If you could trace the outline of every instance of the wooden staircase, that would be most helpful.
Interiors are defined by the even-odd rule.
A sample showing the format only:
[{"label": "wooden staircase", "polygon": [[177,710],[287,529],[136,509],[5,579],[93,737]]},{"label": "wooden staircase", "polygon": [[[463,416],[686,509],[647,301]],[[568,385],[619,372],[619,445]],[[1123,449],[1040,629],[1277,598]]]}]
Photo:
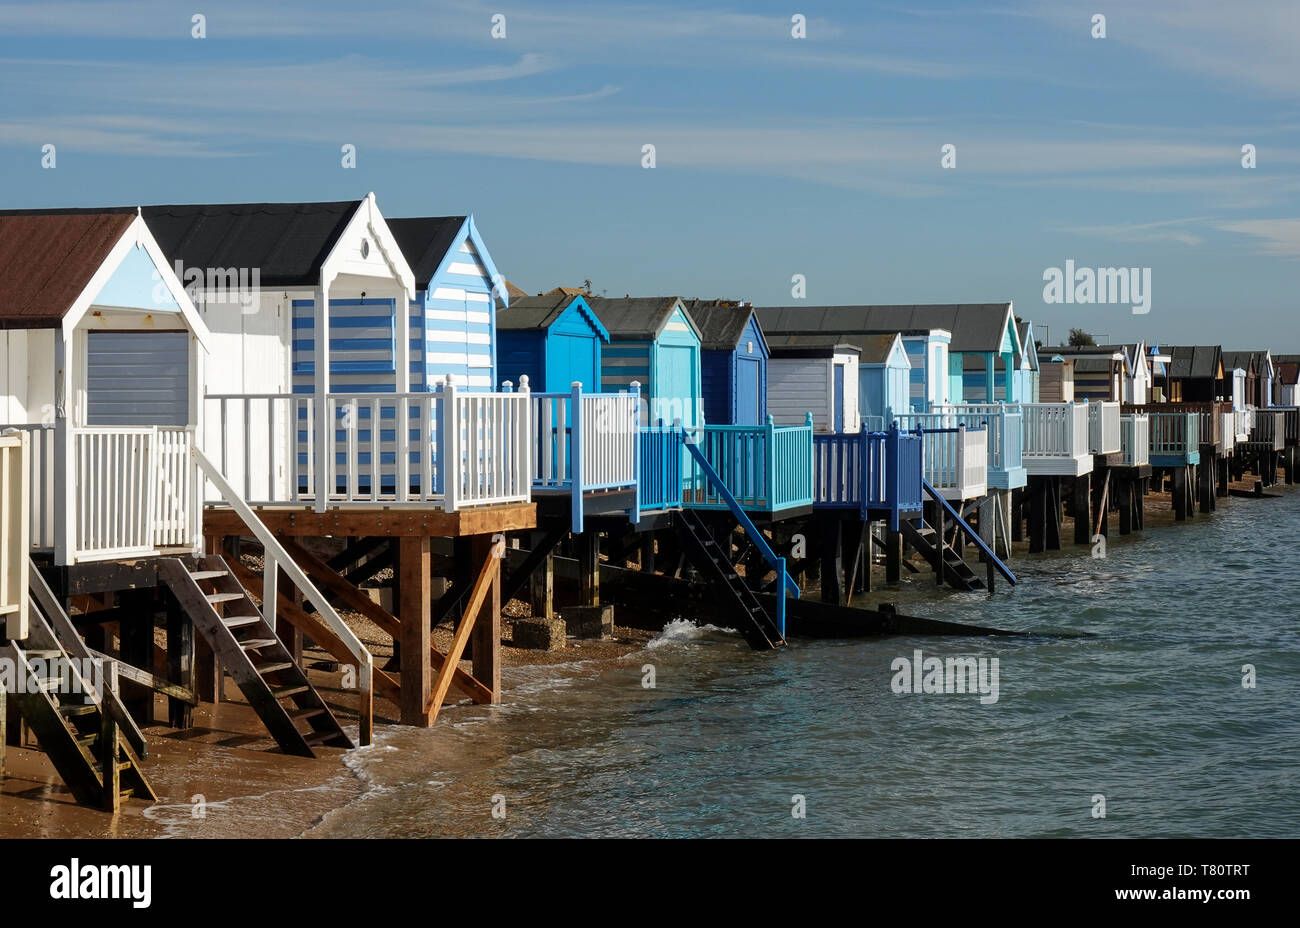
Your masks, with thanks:
[{"label": "wooden staircase", "polygon": [[[123,800],[134,797],[153,802],[158,799],[141,766],[144,738],[126,714],[106,677],[101,694],[94,691],[72,659],[88,656],[89,652],[70,654],[54,630],[71,624],[33,565],[30,569],[34,599],[28,636],[22,643],[9,641],[0,646],[0,656],[13,662],[15,669],[27,675],[27,686],[10,695],[19,712],[78,803],[116,812]],[[49,613],[52,608],[58,611],[52,618]]]},{"label": "wooden staircase", "polygon": [[900,528],[912,547],[939,573],[941,563],[943,578],[952,588],[963,591],[971,591],[985,588],[985,584],[966,563],[950,542],[939,538],[938,532],[923,519],[914,521],[900,520]]},{"label": "wooden staircase", "polygon": [[[326,704],[220,556],[212,555],[201,557],[163,559],[159,575],[223,665],[282,750],[298,756],[315,756],[314,747],[321,745],[346,748],[354,746]],[[298,727],[304,721],[309,730]]]},{"label": "wooden staircase", "polygon": [[738,573],[727,555],[712,537],[706,525],[694,510],[685,509],[677,512],[674,521],[683,542],[684,553],[736,618],[739,631],[755,650],[769,650],[784,645],[785,641],[772,617]]}]

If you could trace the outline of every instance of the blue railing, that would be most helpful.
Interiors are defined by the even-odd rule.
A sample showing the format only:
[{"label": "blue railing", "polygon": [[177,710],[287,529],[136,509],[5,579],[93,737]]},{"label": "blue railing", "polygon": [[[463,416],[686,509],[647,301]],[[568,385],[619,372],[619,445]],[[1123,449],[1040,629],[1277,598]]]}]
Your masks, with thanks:
[{"label": "blue railing", "polygon": [[638,437],[640,511],[646,511],[681,508],[683,497],[682,461],[683,449],[683,433],[681,429],[666,426],[661,422],[656,426],[644,427],[640,429]]},{"label": "blue railing", "polygon": [[820,508],[857,509],[863,520],[880,511],[887,511],[891,529],[897,530],[900,511],[912,512],[920,509],[922,501],[922,440],[920,436],[901,433],[896,428],[886,432],[867,432],[848,434],[814,435],[814,506]]},{"label": "blue railing", "polygon": [[[813,427],[810,415],[804,426],[775,426],[770,415],[765,426],[701,426],[688,430],[693,442],[727,491],[744,509],[771,513],[813,504]],[[687,460],[683,505],[699,509],[725,509],[727,504],[717,485],[706,476],[692,454]]]},{"label": "blue railing", "polygon": [[781,636],[785,637],[785,591],[797,598],[801,597],[799,588],[787,571],[785,558],[777,556],[762,533],[756,527],[737,499],[731,493],[724,482],[705,457],[690,436],[685,436],[685,446],[700,471],[712,486],[717,495],[721,497],[746,534],[766,561],[777,573],[777,626]]},{"label": "blue railing", "polygon": [[[1013,585],[1017,583],[1017,578],[961,516],[955,508],[927,481],[923,481],[924,491],[944,509],[952,523],[964,533],[967,537],[984,555],[988,563]],[[944,540],[941,536],[938,541],[941,545]]]}]

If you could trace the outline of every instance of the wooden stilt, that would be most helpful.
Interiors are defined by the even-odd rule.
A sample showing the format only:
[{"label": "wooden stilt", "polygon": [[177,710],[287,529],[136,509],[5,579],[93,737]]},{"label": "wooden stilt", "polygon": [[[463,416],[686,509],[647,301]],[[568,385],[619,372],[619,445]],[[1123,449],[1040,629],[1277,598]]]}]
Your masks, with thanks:
[{"label": "wooden stilt", "polygon": [[821,555],[821,598],[823,602],[839,605],[844,605],[842,532],[839,521],[827,515],[822,522]]},{"label": "wooden stilt", "polygon": [[427,724],[431,726],[435,722],[456,669],[461,658],[482,605],[488,594],[495,575],[499,576],[501,559],[489,556],[485,558],[468,600],[463,618],[457,630],[443,666],[438,673],[427,709]]},{"label": "wooden stilt", "polygon": [[[472,672],[475,679],[487,685],[492,690],[492,704],[499,704],[501,689],[501,659],[500,652],[501,630],[501,564],[505,552],[493,543],[492,536],[474,536],[474,551],[476,561],[496,561],[497,565],[491,572],[491,580],[472,630],[473,652]],[[599,605],[599,558],[594,571],[597,577],[594,605]]]},{"label": "wooden stilt", "polygon": [[[167,674],[168,682],[191,692],[195,692],[195,636],[191,617],[169,596],[166,606],[167,622],[166,638]],[[187,729],[193,725],[193,707],[184,700],[168,696],[168,724],[170,728]]]},{"label": "wooden stilt", "polygon": [[579,571],[579,600],[581,605],[590,606],[600,606],[599,570],[600,566],[600,547],[599,534],[594,531],[586,531],[576,536]]},{"label": "wooden stilt", "polygon": [[[542,563],[532,573],[529,578],[529,593],[533,617],[549,619],[554,618],[554,563],[553,554],[547,554]],[[538,545],[545,543],[546,533],[541,531],[533,531],[531,535],[531,544],[534,548]],[[644,569],[645,546],[643,538],[642,543],[642,568]]]},{"label": "wooden stilt", "polygon": [[1073,489],[1072,512],[1074,523],[1074,542],[1078,545],[1088,545],[1091,541],[1091,521],[1089,517],[1091,490],[1091,474],[1087,474],[1073,478]]},{"label": "wooden stilt", "polygon": [[1061,550],[1061,532],[1062,514],[1060,477],[1050,477],[1045,479],[1046,500],[1047,506],[1044,544],[1048,550]]},{"label": "wooden stilt", "polygon": [[886,527],[884,541],[886,560],[886,582],[891,583],[896,583],[900,581],[901,575],[903,537],[901,532]]},{"label": "wooden stilt", "polygon": [[424,725],[433,682],[430,657],[431,627],[430,539],[425,536],[398,538],[398,572],[400,579],[401,600],[397,610],[401,626],[401,683],[400,720],[405,725]]},{"label": "wooden stilt", "polygon": [[1029,523],[1029,554],[1042,553],[1046,548],[1047,495],[1047,478],[1035,477],[1030,479],[1026,493],[1028,497]]}]

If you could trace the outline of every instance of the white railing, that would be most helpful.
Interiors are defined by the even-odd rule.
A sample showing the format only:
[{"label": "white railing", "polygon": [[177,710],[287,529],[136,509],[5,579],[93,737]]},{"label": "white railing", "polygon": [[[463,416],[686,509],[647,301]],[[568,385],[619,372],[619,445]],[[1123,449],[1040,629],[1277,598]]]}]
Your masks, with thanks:
[{"label": "white railing", "polygon": [[1251,405],[1233,410],[1233,429],[1237,442],[1244,442],[1248,440],[1255,425],[1256,413],[1256,408]]},{"label": "white railing", "polygon": [[55,518],[55,440],[56,432],[53,425],[26,425],[0,425],[0,432],[15,430],[28,435],[30,494],[29,544],[32,551],[53,551],[56,541]]},{"label": "white railing", "polygon": [[1088,406],[1089,438],[1089,449],[1092,454],[1106,455],[1120,452],[1122,448],[1120,429],[1121,403],[1117,402],[1093,401]]},{"label": "white railing", "polygon": [[1088,406],[1084,404],[1021,404],[1023,419],[1023,458],[1075,458],[1089,454],[1089,433]]},{"label": "white railing", "polygon": [[28,590],[26,566],[28,562],[31,500],[30,438],[25,431],[0,433],[0,637],[21,641],[27,637],[28,617]]},{"label": "white railing", "polygon": [[1220,412],[1220,429],[1222,449],[1224,453],[1233,451],[1238,440],[1237,421],[1237,412]]},{"label": "white railing", "polygon": [[1150,420],[1146,414],[1121,415],[1121,425],[1123,460],[1125,466],[1130,467],[1147,466],[1150,462]]},{"label": "white railing", "polygon": [[[276,394],[229,394],[205,396],[203,448],[241,497],[252,505],[311,504],[322,510],[331,506],[439,505],[449,512],[462,507],[530,500],[531,494],[529,439],[532,418],[526,395],[509,393],[461,393],[449,386],[430,393],[378,394],[328,394],[324,401],[324,414],[333,431],[322,462],[316,400],[312,395]],[[204,494],[208,503],[223,502],[210,484]]]},{"label": "white railing", "polygon": [[932,407],[932,412],[949,418],[942,420],[952,425],[963,424],[969,427],[982,427],[988,430],[989,466],[990,471],[1007,472],[1023,467],[1023,454],[1022,415],[1018,404],[997,403],[993,404],[937,404]]},{"label": "white railing", "polygon": [[201,514],[196,497],[197,482],[190,457],[192,434],[184,428],[106,426],[73,428],[73,543],[70,550],[70,562],[151,554],[166,548],[196,549],[201,533]]},{"label": "white railing", "polygon": [[633,485],[637,482],[637,421],[639,398],[635,393],[622,394],[590,394],[581,396],[580,441],[582,448],[581,480],[583,489],[612,488]]},{"label": "white railing", "polygon": [[987,494],[988,432],[982,428],[968,428],[960,426],[954,429],[931,431],[922,430],[923,446],[923,472],[927,481],[947,499],[974,499]]},{"label": "white railing", "polygon": [[[301,568],[219,470],[196,446],[191,452],[194,466],[199,468],[220,499],[232,508],[263,546],[269,577],[275,578],[277,568],[284,571],[288,579],[316,610],[320,617],[343,645],[356,664],[359,699],[359,742],[363,745],[371,744],[373,721],[373,656]],[[273,629],[275,624],[276,596],[273,592],[263,600],[264,618]],[[268,588],[274,590],[274,578]]]}]

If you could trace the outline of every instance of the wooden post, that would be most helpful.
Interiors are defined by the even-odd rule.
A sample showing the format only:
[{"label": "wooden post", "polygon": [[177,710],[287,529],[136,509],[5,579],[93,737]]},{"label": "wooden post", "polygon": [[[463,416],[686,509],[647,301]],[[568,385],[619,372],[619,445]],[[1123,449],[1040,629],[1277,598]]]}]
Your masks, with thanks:
[{"label": "wooden post", "polygon": [[[112,813],[118,813],[121,802],[120,772],[118,768],[119,742],[119,730],[117,722],[110,711],[101,711],[101,726],[98,755],[101,766],[103,791],[102,796],[102,810]],[[118,685],[118,671],[117,662],[110,660],[103,662],[103,683],[104,693],[117,691]]]},{"label": "wooden post", "polygon": [[1091,540],[1090,507],[1091,485],[1091,474],[1073,477],[1073,493],[1072,512],[1074,520],[1074,543],[1080,545],[1089,545]]},{"label": "wooden post", "polygon": [[[118,602],[131,616],[119,622],[120,654],[123,662],[150,673],[154,671],[154,634],[156,589],[134,589],[120,591],[116,594]],[[130,713],[142,727],[153,723],[153,690],[127,680],[126,697],[122,700]]]},{"label": "wooden post", "polygon": [[1023,540],[1024,504],[1025,491],[1023,487],[1011,491],[1010,509],[1011,541],[1018,542]]},{"label": "wooden post", "polygon": [[[505,553],[503,546],[495,543],[490,535],[474,536],[474,565],[486,565],[493,560],[497,561],[497,568],[493,570],[490,585],[481,605],[471,633],[473,646],[472,665],[473,676],[492,690],[492,704],[499,704],[501,692],[501,660],[500,651],[501,629],[501,574],[500,565]],[[598,585],[595,591],[596,601],[590,605],[599,605]],[[596,567],[598,578],[599,563],[598,558]],[[598,553],[599,547],[597,543],[595,547]]]},{"label": "wooden post", "polygon": [[577,555],[579,574],[579,600],[581,605],[590,606],[600,606],[599,571],[600,567],[599,550],[599,534],[594,531],[587,531],[576,536],[578,550]]},{"label": "wooden post", "polygon": [[887,583],[897,583],[901,580],[903,538],[901,531],[890,529],[886,524],[885,530],[886,578]]},{"label": "wooden post", "polygon": [[1133,505],[1134,501],[1133,484],[1133,478],[1126,473],[1117,479],[1116,490],[1118,495],[1119,515],[1119,531],[1121,536],[1130,535],[1133,529]]},{"label": "wooden post", "polygon": [[1173,505],[1176,521],[1184,521],[1187,517],[1187,466],[1178,466],[1173,469]]},{"label": "wooden post", "polygon": [[[191,618],[172,598],[168,597],[167,610],[166,651],[168,666],[168,681],[193,693],[196,689],[195,656],[195,637]],[[193,726],[193,708],[182,700],[168,697],[168,724],[170,728],[187,729]]]},{"label": "wooden post", "polygon": [[398,570],[401,580],[401,601],[398,609],[401,645],[401,695],[400,716],[402,724],[421,726],[427,724],[427,708],[432,690],[433,680],[430,651],[431,633],[430,538],[422,536],[398,538]]},{"label": "wooden post", "polygon": [[1044,479],[1046,510],[1045,533],[1044,544],[1048,550],[1061,550],[1061,489],[1059,477],[1049,477]]},{"label": "wooden post", "polygon": [[1026,492],[1028,496],[1029,507],[1029,554],[1040,553],[1045,550],[1046,504],[1047,477],[1031,477]]},{"label": "wooden post", "polygon": [[[542,563],[529,577],[530,597],[533,617],[551,620],[554,616],[554,564],[553,555],[548,554]],[[546,533],[541,531],[534,531],[531,536],[531,544],[534,548],[543,543]]]},{"label": "wooden post", "polygon": [[653,532],[646,532],[642,535],[640,550],[640,571],[647,573],[653,573],[655,569],[656,550],[655,549],[655,537]]},{"label": "wooden post", "polygon": [[828,515],[823,517],[820,559],[821,563],[821,598],[823,602],[838,605],[844,605],[842,536],[838,521]]}]

